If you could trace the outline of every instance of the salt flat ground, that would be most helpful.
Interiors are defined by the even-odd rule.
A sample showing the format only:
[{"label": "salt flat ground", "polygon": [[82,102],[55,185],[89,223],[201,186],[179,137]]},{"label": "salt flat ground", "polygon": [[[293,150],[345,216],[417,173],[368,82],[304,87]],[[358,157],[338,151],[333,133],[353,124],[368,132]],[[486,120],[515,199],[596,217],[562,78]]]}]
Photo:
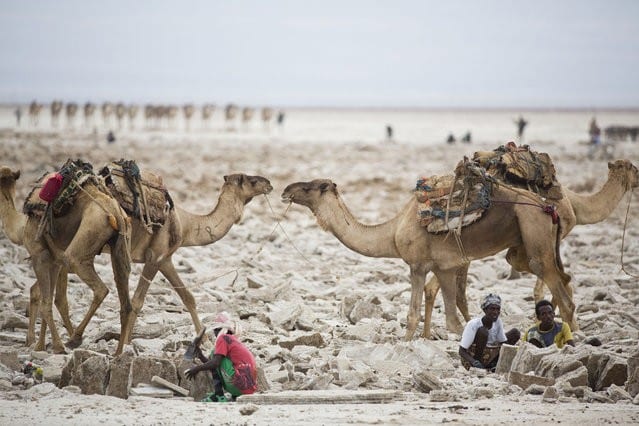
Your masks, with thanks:
[{"label": "salt flat ground", "polygon": [[[317,178],[332,178],[353,214],[368,225],[392,219],[409,198],[417,177],[451,172],[458,161],[478,150],[491,150],[513,138],[518,111],[496,112],[334,111],[289,110],[283,129],[272,124],[269,131],[256,121],[244,128],[239,122],[231,132],[220,118],[206,131],[194,122],[188,132],[180,122],[178,128],[146,129],[140,119],[134,129],[115,129],[116,143],[106,144],[106,125],[84,130],[79,119],[74,128],[53,129],[44,119],[38,128],[29,125],[26,115],[20,128],[15,129],[11,107],[0,110],[0,164],[22,170],[17,196],[17,209],[30,189],[30,183],[70,158],[80,157],[98,166],[120,158],[135,159],[140,166],[160,173],[176,204],[192,212],[206,214],[214,208],[225,175],[236,172],[266,176],[275,188],[268,197],[258,197],[245,207],[244,217],[223,239],[207,247],[181,248],[174,256],[174,263],[198,302],[199,312],[205,323],[218,309],[266,311],[266,303],[242,307],[236,289],[251,275],[272,286],[292,282],[289,297],[301,299],[323,329],[341,321],[339,304],[348,295],[398,294],[384,313],[401,324],[395,334],[377,337],[383,342],[399,342],[403,336],[409,295],[408,268],[401,260],[368,258],[348,250],[336,238],[320,229],[308,209],[281,204],[279,196],[288,183]],[[241,415],[242,404],[219,405],[136,397],[124,400],[103,396],[73,394],[62,390],[42,389],[0,393],[0,424],[405,424],[455,422],[466,424],[497,424],[553,422],[568,424],[638,423],[639,409],[630,403],[604,404],[575,402],[542,403],[540,396],[498,392],[490,399],[471,399],[466,386],[496,386],[503,377],[472,377],[458,366],[441,379],[450,391],[459,395],[456,401],[432,402],[427,394],[406,392],[402,400],[387,404],[261,405],[252,414]],[[607,316],[587,333],[600,337],[611,351],[626,352],[636,348],[639,329],[626,315],[639,319],[638,288],[627,284],[638,281],[620,270],[621,241],[625,231],[625,269],[639,274],[639,203],[635,193],[629,205],[627,195],[608,219],[598,224],[577,227],[560,245],[567,272],[573,276],[576,306],[592,303],[597,293],[623,295],[623,302],[597,301],[600,311]],[[586,131],[591,112],[536,112],[524,114],[530,122],[524,142],[553,157],[559,182],[578,192],[591,193],[603,186],[608,171],[606,158],[587,158]],[[479,299],[488,291],[500,293],[505,303],[501,314],[506,325],[524,328],[532,323],[533,305],[531,301],[534,278],[528,275],[514,281],[502,278],[509,268],[502,254],[471,263],[468,296],[472,315],[479,315]],[[28,299],[28,289],[34,280],[25,249],[12,245],[0,231],[0,304],[4,313],[14,308],[16,299]],[[188,315],[166,281],[157,277],[148,294],[139,324],[164,324],[188,338],[193,333]],[[107,256],[97,257],[97,269],[112,289],[87,329],[86,343],[99,326],[118,320],[117,303]],[[442,302],[438,302],[432,319],[437,339],[428,343],[444,351],[452,366],[459,337],[445,332]],[[77,324],[91,299],[84,285],[71,275],[69,294],[73,321]],[[639,124],[638,112],[598,112],[599,124]],[[615,143],[614,157],[639,162],[639,143]],[[474,134],[474,143],[449,145],[443,142],[449,131],[460,135],[469,129]],[[394,124],[395,141],[385,141],[384,125]],[[135,287],[141,268],[134,264],[130,286]],[[319,350],[317,357],[331,357],[328,348]],[[169,305],[178,307],[169,312],[158,308]],[[1,343],[7,346],[21,346],[10,341]]]}]

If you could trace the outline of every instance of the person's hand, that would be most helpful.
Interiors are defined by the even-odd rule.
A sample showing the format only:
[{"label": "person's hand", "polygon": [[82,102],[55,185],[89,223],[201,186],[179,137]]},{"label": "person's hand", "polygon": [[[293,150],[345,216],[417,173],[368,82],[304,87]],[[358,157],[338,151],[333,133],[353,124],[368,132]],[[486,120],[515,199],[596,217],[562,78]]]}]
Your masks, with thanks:
[{"label": "person's hand", "polygon": [[184,372],[186,378],[190,380],[194,379],[194,378],[200,370],[197,365],[188,369]]},{"label": "person's hand", "polygon": [[476,368],[485,368],[481,361],[474,359],[471,365]]},{"label": "person's hand", "polygon": [[199,346],[194,349],[194,357],[200,358],[203,354],[200,347]]}]

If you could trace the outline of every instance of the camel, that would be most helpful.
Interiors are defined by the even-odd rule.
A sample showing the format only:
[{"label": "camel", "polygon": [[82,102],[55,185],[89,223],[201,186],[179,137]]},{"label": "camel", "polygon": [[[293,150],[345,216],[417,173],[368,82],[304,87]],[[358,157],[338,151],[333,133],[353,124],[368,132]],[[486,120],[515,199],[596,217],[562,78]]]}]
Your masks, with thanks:
[{"label": "camel", "polygon": [[499,186],[494,187],[491,198],[493,205],[484,214],[480,220],[462,229],[459,240],[447,234],[430,234],[419,224],[417,202],[414,196],[394,218],[378,225],[365,225],[356,220],[338,193],[336,185],[330,179],[318,179],[308,182],[299,182],[288,185],[282,194],[282,201],[306,206],[314,213],[320,227],[336,236],[345,246],[362,255],[373,257],[402,258],[410,267],[411,294],[405,339],[411,340],[416,330],[420,318],[419,311],[427,273],[432,270],[442,284],[447,324],[450,329],[462,330],[462,326],[455,312],[456,289],[455,273],[471,260],[493,255],[506,248],[523,245],[530,257],[529,268],[546,282],[558,302],[562,317],[572,326],[576,326],[574,314],[575,306],[567,284],[571,278],[562,271],[558,250],[558,226],[553,225],[551,217],[545,213],[539,197],[527,191]]},{"label": "camel", "polygon": [[195,112],[195,108],[193,104],[186,104],[182,106],[185,123],[185,128],[188,132],[190,129],[190,122]]},{"label": "camel", "polygon": [[78,106],[76,103],[70,102],[72,103],[67,103],[66,107],[67,127],[72,128],[74,127],[75,120],[76,114],[78,110]]},{"label": "camel", "polygon": [[112,103],[110,102],[104,102],[101,106],[101,113],[103,121],[105,127],[108,128],[111,126],[111,117],[114,112],[114,107]]},{"label": "camel", "polygon": [[208,128],[209,126],[210,120],[213,114],[215,109],[215,105],[213,104],[204,104],[201,110],[201,114],[202,124],[204,128]]},{"label": "camel", "polygon": [[83,109],[84,115],[84,119],[85,127],[89,129],[93,126],[93,119],[95,112],[96,108],[95,104],[94,104],[90,102],[86,102]]},{"label": "camel", "polygon": [[245,130],[249,127],[249,123],[252,119],[254,115],[255,110],[251,107],[244,107],[241,112],[242,114],[242,124]]},{"label": "camel", "polygon": [[[625,194],[629,191],[639,186],[639,173],[637,167],[627,160],[618,160],[608,163],[608,179],[599,191],[593,194],[587,195],[578,194],[562,186],[563,197],[559,207],[559,214],[562,219],[562,239],[568,235],[575,225],[582,225],[598,223],[610,216]],[[434,300],[439,290],[439,282],[434,275],[424,287],[425,299],[425,311],[424,328],[422,337],[429,338]],[[468,263],[457,272],[457,307],[466,321],[470,320],[466,296],[465,297],[468,266]],[[511,247],[507,254],[507,258],[515,270],[526,270],[526,251],[521,247]],[[543,281],[538,278],[535,285],[533,295],[536,302],[544,298]],[[561,207],[568,201],[567,207]],[[570,211],[561,211],[566,208]]]},{"label": "camel", "polygon": [[128,323],[132,309],[128,289],[128,281],[130,270],[130,259],[129,244],[131,229],[126,215],[117,202],[97,180],[88,179],[65,214],[53,218],[52,234],[47,230],[41,233],[41,220],[37,216],[23,215],[15,210],[15,182],[21,174],[6,167],[0,167],[0,210],[5,230],[12,241],[23,244],[29,253],[37,280],[31,290],[32,297],[41,298],[41,303],[30,302],[30,328],[27,338],[28,345],[34,341],[35,308],[39,305],[42,318],[42,332],[35,346],[35,350],[45,350],[45,329],[50,329],[52,350],[56,353],[66,353],[53,318],[52,307],[55,288],[63,275],[66,281],[67,270],[76,274],[93,290],[93,299],[90,307],[77,328],[73,329],[68,318],[68,303],[60,310],[70,335],[67,347],[77,347],[81,343],[84,330],[97,309],[109,291],[95,270],[94,259],[108,245],[110,249],[112,265],[120,303],[121,335],[116,354],[121,353],[124,346],[130,339]]},{"label": "camel", "polygon": [[122,122],[126,114],[126,106],[122,103],[120,102],[115,105],[115,114],[118,125],[118,129],[121,130],[122,128]]},{"label": "camel", "polygon": [[30,103],[28,113],[29,113],[30,121],[33,127],[37,127],[39,122],[39,116],[43,105],[38,103],[34,100]]},{"label": "camel", "polygon": [[234,104],[231,103],[225,106],[225,121],[227,125],[227,130],[232,130],[235,128],[234,127],[233,123],[237,115],[238,111],[238,107]]},{"label": "camel", "polygon": [[127,113],[129,120],[129,127],[132,131],[135,127],[135,120],[137,116],[138,110],[139,109],[138,105],[132,104],[130,104],[127,108]]},{"label": "camel", "polygon": [[50,106],[51,119],[51,123],[53,127],[57,127],[59,123],[59,117],[61,112],[63,108],[63,102],[58,100],[53,100]]},{"label": "camel", "polygon": [[[250,176],[243,174],[224,175],[224,182],[216,206],[210,213],[203,215],[190,213],[178,207],[172,209],[164,225],[149,232],[146,224],[139,219],[132,218],[131,257],[133,262],[144,264],[140,279],[131,302],[132,310],[128,322],[127,336],[131,335],[135,321],[142,309],[146,293],[157,272],[160,271],[172,286],[191,315],[196,332],[200,332],[202,325],[197,312],[195,299],[178,275],[171,257],[179,247],[201,246],[211,244],[225,236],[233,225],[241,220],[244,208],[255,196],[270,193],[272,187],[268,179],[258,176]],[[60,295],[60,305],[56,304],[62,316],[68,311],[66,295],[66,275],[63,276],[57,291]]]},{"label": "camel", "polygon": [[272,119],[274,114],[274,110],[272,108],[268,107],[263,107],[261,110],[261,117],[263,124],[263,125],[266,130],[270,129],[270,123]]}]

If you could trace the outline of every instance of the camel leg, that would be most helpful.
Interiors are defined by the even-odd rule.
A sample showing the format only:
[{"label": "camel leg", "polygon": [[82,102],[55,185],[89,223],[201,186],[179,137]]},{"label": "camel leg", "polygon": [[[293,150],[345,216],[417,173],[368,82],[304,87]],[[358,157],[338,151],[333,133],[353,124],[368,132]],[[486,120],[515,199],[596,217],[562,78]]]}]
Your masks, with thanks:
[{"label": "camel leg", "polygon": [[405,337],[405,341],[410,341],[413,337],[420,319],[420,311],[426,275],[428,271],[424,265],[414,264],[410,264],[411,295],[408,313],[407,324],[407,329]]},{"label": "camel leg", "polygon": [[575,305],[572,299],[572,289],[570,285],[570,276],[559,268],[557,248],[556,244],[558,227],[552,225],[549,218],[531,215],[527,215],[527,220],[519,220],[520,228],[526,253],[528,254],[530,270],[549,287],[553,300],[557,302],[562,319],[569,324],[572,330],[579,330],[574,315]]},{"label": "camel leg", "polygon": [[68,284],[67,278],[68,274],[66,268],[62,268],[58,276],[56,283],[55,297],[54,302],[57,309],[60,314],[65,328],[71,337],[74,333],[75,329],[72,324],[69,313],[68,296],[67,294]]},{"label": "camel leg", "polygon": [[[127,329],[126,330],[126,334],[130,340],[137,317],[141,312],[146,294],[151,283],[159,269],[159,265],[149,260],[144,265],[139,281],[133,296],[131,299],[131,310],[129,314],[129,317],[126,322]],[[123,340],[122,335],[120,340]],[[129,343],[127,341],[122,343]]]},{"label": "camel leg", "polygon": [[[31,346],[35,341],[35,327],[37,318],[39,314],[41,298],[41,292],[39,283],[36,279],[36,282],[32,285],[30,289],[29,310],[29,321],[27,334],[26,341],[26,346]],[[44,321],[41,323],[44,324]]]},{"label": "camel leg", "polygon": [[421,337],[428,340],[431,336],[432,313],[434,308],[435,298],[439,290],[439,282],[434,274],[429,280],[424,287],[424,301],[425,305],[424,316],[424,326]]},{"label": "camel leg", "polygon": [[72,261],[72,269],[88,287],[92,290],[93,298],[90,306],[84,317],[77,327],[67,343],[68,347],[73,348],[77,347],[81,344],[83,334],[89,322],[102,302],[109,292],[108,288],[100,278],[94,268],[93,257],[89,259],[85,259],[77,263]]},{"label": "camel leg", "polygon": [[[424,326],[422,334],[422,338],[430,338],[431,336],[432,313],[434,306],[434,300],[440,288],[439,282],[436,276],[433,275],[424,288],[425,303]],[[456,298],[456,305],[466,322],[470,319],[466,294],[468,264],[464,267],[461,267],[457,269],[455,278],[457,287]]]},{"label": "camel leg", "polygon": [[[133,309],[129,292],[130,256],[126,253],[122,253],[121,247],[120,249],[117,244],[111,248],[111,259],[118,296],[120,304],[120,315],[121,333],[116,350],[115,355],[121,354],[126,344],[131,341],[132,325],[129,327],[129,321],[134,323],[134,318],[132,318]],[[121,235],[119,238],[123,238]]]},{"label": "camel leg", "polygon": [[457,286],[456,299],[456,305],[463,317],[466,322],[470,320],[471,318],[468,307],[467,294],[466,296],[467,280],[467,275],[470,264],[468,264],[464,267],[457,268],[456,275],[456,282]]},{"label": "camel leg", "polygon": [[196,333],[199,333],[202,328],[202,326],[197,312],[195,299],[191,293],[180,278],[172,262],[171,257],[163,261],[159,269],[160,271],[170,283],[180,298],[190,314],[195,328]]},{"label": "camel leg", "polygon": [[452,269],[448,270],[433,270],[439,281],[444,301],[444,306],[446,318],[446,326],[449,331],[459,334],[463,331],[463,327],[456,313],[457,294],[457,269]]},{"label": "camel leg", "polygon": [[[32,263],[40,289],[41,298],[40,309],[43,323],[46,323],[51,333],[52,345],[52,350],[56,353],[65,353],[64,346],[60,337],[53,319],[52,311],[54,287],[55,283],[51,277],[56,277],[59,271],[59,266],[56,266],[50,252],[38,243],[35,249],[31,248],[29,251],[31,254]],[[36,346],[36,350],[44,350],[45,336],[41,335]]]},{"label": "camel leg", "polygon": [[539,302],[540,300],[544,299],[544,285],[543,281],[539,278],[537,278],[534,288],[533,294],[535,303]]}]

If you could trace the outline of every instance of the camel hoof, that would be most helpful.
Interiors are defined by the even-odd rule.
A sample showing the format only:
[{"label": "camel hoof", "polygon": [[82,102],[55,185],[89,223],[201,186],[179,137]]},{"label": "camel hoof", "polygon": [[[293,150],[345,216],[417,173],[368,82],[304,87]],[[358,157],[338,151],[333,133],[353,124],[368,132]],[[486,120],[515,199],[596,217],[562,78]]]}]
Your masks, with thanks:
[{"label": "camel hoof", "polygon": [[54,354],[67,354],[67,352],[64,346],[59,347],[55,346],[57,347],[53,347],[52,350]]},{"label": "camel hoof", "polygon": [[65,346],[71,349],[74,349],[80,346],[82,342],[82,337],[73,336],[70,340],[66,342]]}]

